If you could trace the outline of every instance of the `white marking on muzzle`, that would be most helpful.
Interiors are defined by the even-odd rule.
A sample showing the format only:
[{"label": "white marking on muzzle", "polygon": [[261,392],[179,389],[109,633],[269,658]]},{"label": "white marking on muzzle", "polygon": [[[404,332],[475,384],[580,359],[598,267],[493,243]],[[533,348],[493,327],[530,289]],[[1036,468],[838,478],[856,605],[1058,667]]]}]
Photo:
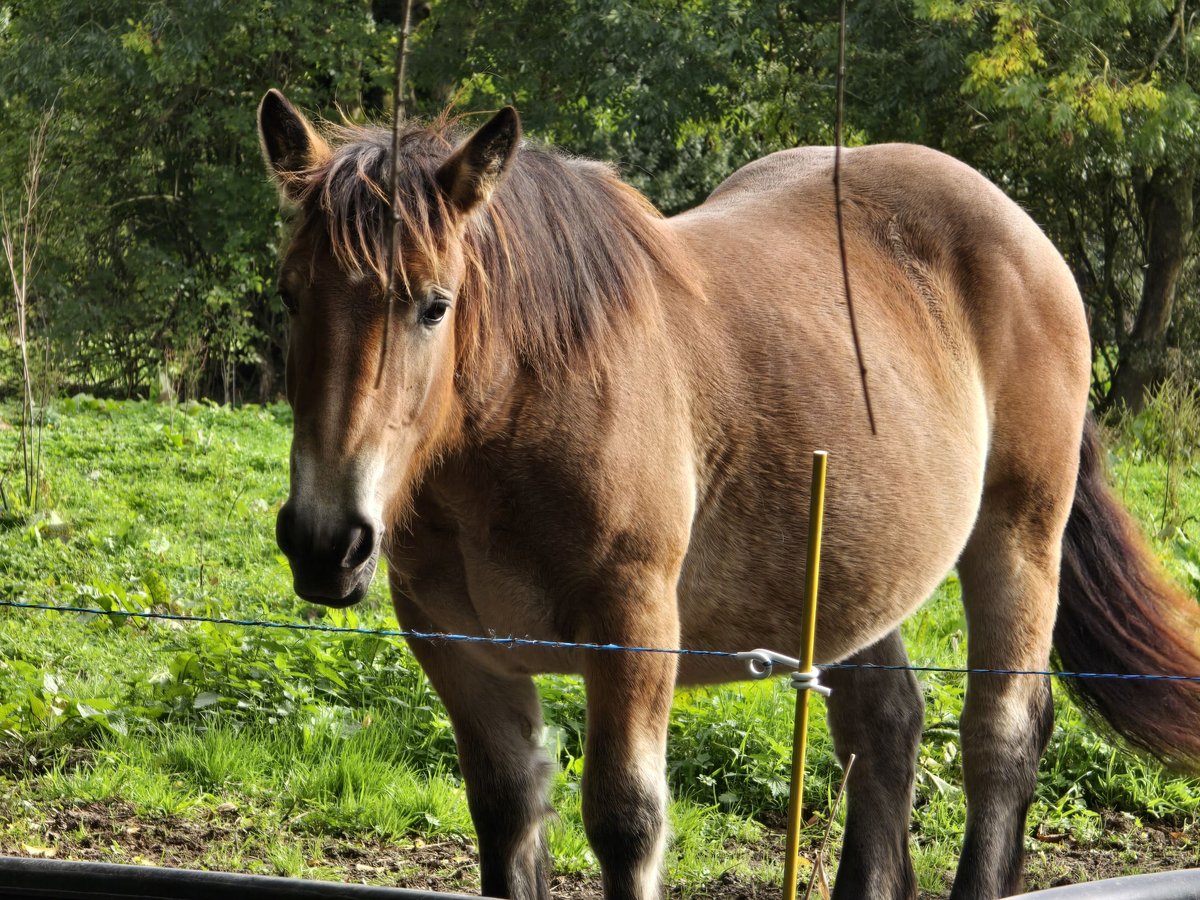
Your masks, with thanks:
[{"label": "white marking on muzzle", "polygon": [[383,528],[383,500],[381,489],[384,470],[382,454],[364,455],[336,465],[331,465],[303,448],[294,447],[291,459],[291,481],[290,500],[319,524],[329,527],[340,527],[352,517],[363,517],[381,536]]}]

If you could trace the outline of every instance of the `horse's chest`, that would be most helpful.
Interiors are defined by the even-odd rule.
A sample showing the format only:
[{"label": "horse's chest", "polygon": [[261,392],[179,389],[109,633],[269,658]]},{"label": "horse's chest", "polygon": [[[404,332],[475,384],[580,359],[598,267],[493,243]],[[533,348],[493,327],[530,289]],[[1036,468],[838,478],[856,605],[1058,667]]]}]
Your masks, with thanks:
[{"label": "horse's chest", "polygon": [[540,576],[503,532],[493,531],[481,539],[464,538],[460,540],[460,552],[471,605],[481,626],[490,634],[552,640],[562,638],[553,622],[553,601]]},{"label": "horse's chest", "polygon": [[[436,630],[498,638],[526,638],[545,641],[570,640],[569,630],[556,617],[556,609],[543,572],[529,560],[524,540],[517,540],[513,528],[492,523],[459,522],[453,530],[439,529],[436,534],[415,532],[411,570],[402,577],[406,593]],[[486,658],[492,666],[509,671],[573,671],[574,665],[559,651],[532,650],[504,644],[490,646],[481,644],[469,648],[473,654]]]}]

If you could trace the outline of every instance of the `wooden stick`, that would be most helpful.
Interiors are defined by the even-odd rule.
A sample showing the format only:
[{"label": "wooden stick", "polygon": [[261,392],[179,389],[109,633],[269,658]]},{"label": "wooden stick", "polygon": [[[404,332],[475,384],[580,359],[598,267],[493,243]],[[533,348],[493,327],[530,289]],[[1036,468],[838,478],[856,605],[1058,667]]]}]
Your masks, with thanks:
[{"label": "wooden stick", "polygon": [[833,825],[848,782],[853,765],[856,759],[856,754],[851,753],[847,760],[844,770],[842,780],[830,811],[829,818],[821,843],[818,849],[808,887],[804,896],[804,900],[809,900],[818,875],[824,876],[824,859]]},{"label": "wooden stick", "polygon": [[859,371],[866,412],[872,435],[876,434],[876,426],[868,386],[868,372],[862,349],[854,308],[850,282],[843,216],[843,205],[841,187],[841,160],[843,144],[845,63],[846,0],[841,0],[839,18],[838,45],[838,58],[836,78],[836,104],[835,147],[833,179],[836,224],[844,292]]},{"label": "wooden stick", "polygon": [[402,25],[397,45],[394,76],[392,134],[388,192],[389,196],[390,224],[386,278],[384,288],[384,301],[386,305],[384,328],[375,385],[377,390],[382,384],[384,369],[388,352],[393,310],[393,283],[400,224],[398,167],[401,123],[407,114],[407,105],[403,97],[407,64],[408,40],[411,28],[411,0],[404,0],[402,15]]}]

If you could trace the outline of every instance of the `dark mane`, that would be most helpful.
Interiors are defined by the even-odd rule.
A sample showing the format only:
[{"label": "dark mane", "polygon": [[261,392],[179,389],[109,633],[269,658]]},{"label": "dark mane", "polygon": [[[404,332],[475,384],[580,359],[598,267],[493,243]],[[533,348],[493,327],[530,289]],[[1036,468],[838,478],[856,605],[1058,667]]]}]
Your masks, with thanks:
[{"label": "dark mane", "polygon": [[[506,350],[542,377],[598,362],[619,320],[640,316],[654,306],[661,277],[691,285],[684,260],[657,211],[641,194],[621,181],[610,165],[572,158],[542,146],[524,144],[491,201],[472,216],[463,241],[467,270],[456,307],[459,370],[472,375],[499,350]],[[327,242],[344,272],[386,280],[389,234],[385,187],[392,133],[380,127],[333,128],[334,153],[322,166],[301,174],[301,230]],[[397,275],[404,282],[403,259],[415,250],[426,260],[437,260],[446,240],[447,202],[433,175],[467,133],[453,122],[442,121],[430,126],[410,126],[402,133],[399,190],[402,223]]]}]

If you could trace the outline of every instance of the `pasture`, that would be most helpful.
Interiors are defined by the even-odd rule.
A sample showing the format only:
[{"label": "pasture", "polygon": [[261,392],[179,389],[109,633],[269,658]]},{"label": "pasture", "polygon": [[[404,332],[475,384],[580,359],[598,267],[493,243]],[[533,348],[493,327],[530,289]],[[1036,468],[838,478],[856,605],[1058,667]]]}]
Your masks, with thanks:
[{"label": "pasture", "polygon": [[[0,853],[161,864],[454,889],[478,889],[472,833],[447,716],[402,642],[377,637],[0,609]],[[310,607],[292,595],[288,568],[274,541],[274,516],[286,496],[290,410],[281,406],[239,408],[106,401],[83,396],[55,404],[48,417],[44,514],[0,526],[0,599],[305,623],[396,628],[379,578],[365,603],[345,612]],[[781,681],[677,692],[672,717],[668,766],[672,800],[666,882],[674,896],[774,896],[779,879],[793,700]],[[1200,864],[1200,780],[1176,777],[1104,741],[1056,689],[1056,724],[1040,773],[1027,835],[1030,887]],[[1168,397],[1113,434],[1112,469],[1118,492],[1143,523],[1174,577],[1194,592],[1200,585],[1200,474],[1177,439]],[[925,675],[926,722],[918,773],[913,842],[922,896],[943,897],[952,876],[964,824],[957,730],[965,683],[959,675]],[[576,678],[539,679],[548,726],[546,739],[558,759],[551,838],[557,896],[598,896],[597,869],[583,833],[579,809],[584,691]],[[964,625],[954,576],[904,628],[914,665],[964,664]],[[806,801],[808,853],[819,842],[839,776],[818,704]],[[0,459],[11,459],[15,433],[0,426]],[[838,491],[837,457],[830,464],[830,492]]]}]

